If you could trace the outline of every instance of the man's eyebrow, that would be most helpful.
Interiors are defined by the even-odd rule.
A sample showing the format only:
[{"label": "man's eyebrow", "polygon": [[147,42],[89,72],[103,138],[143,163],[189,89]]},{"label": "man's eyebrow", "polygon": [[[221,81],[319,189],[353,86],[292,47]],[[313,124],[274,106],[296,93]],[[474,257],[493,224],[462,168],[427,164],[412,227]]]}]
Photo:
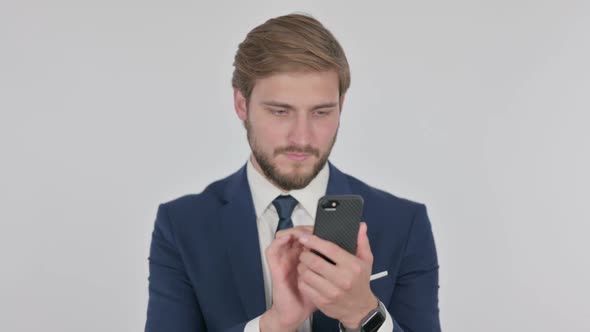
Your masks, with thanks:
[{"label": "man's eyebrow", "polygon": [[312,109],[313,110],[328,108],[333,108],[339,105],[338,104],[337,102],[331,102],[329,103],[325,103],[314,106]]},{"label": "man's eyebrow", "polygon": [[[292,105],[284,103],[272,101],[264,101],[260,104],[267,106],[270,106],[283,108],[292,110],[296,108],[292,106]],[[311,109],[314,110],[326,108],[332,108],[338,106],[338,102],[327,102],[329,103],[324,103],[316,105]]]},{"label": "man's eyebrow", "polygon": [[264,101],[260,104],[267,106],[270,106],[282,108],[289,109],[293,109],[295,108],[291,105],[284,103],[277,102],[273,101]]}]

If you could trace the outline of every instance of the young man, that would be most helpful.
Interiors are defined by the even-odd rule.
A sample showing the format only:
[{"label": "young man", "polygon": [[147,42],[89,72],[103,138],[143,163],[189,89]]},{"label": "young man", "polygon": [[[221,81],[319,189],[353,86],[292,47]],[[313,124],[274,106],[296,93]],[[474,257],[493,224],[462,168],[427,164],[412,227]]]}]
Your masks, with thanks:
[{"label": "young man", "polygon": [[[401,199],[367,185],[337,169],[327,161],[336,139],[345,94],[350,84],[349,68],[344,52],[332,34],[313,18],[302,15],[287,15],[270,20],[252,30],[239,46],[235,59],[233,80],[235,112],[245,126],[252,153],[245,166],[229,177],[211,184],[200,194],[185,196],[161,205],[158,210],[150,251],[149,303],[145,330],[182,332],[213,331],[439,331],[438,300],[438,263],[430,224],[424,205]],[[358,233],[356,256],[311,234],[318,200],[326,194],[358,194],[364,198],[363,222]],[[313,249],[333,260],[333,265],[309,250]]]}]

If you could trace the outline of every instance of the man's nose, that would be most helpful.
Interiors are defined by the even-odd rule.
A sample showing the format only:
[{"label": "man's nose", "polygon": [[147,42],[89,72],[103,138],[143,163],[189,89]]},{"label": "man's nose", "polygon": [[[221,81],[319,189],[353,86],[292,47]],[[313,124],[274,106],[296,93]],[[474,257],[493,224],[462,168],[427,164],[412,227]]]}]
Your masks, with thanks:
[{"label": "man's nose", "polygon": [[312,131],[312,122],[310,117],[304,112],[300,112],[295,118],[292,125],[289,137],[289,143],[300,147],[305,147],[311,143]]}]

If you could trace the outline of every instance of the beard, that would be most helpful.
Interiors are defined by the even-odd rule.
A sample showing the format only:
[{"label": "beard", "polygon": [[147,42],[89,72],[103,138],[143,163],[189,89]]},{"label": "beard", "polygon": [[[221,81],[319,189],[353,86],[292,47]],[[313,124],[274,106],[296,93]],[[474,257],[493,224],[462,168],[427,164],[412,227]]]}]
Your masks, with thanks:
[{"label": "beard", "polygon": [[[247,138],[252,151],[253,155],[265,176],[283,190],[288,191],[305,188],[317,175],[322,170],[326,163],[333,147],[336,141],[337,131],[325,154],[321,154],[319,150],[309,145],[301,147],[295,146],[291,146],[276,148],[272,154],[265,153],[260,147],[248,120],[243,121],[247,132]],[[314,164],[310,173],[293,172],[293,174],[283,173],[272,159],[283,153],[303,153],[315,156],[318,160]],[[300,169],[300,167],[294,166],[295,170]]]}]

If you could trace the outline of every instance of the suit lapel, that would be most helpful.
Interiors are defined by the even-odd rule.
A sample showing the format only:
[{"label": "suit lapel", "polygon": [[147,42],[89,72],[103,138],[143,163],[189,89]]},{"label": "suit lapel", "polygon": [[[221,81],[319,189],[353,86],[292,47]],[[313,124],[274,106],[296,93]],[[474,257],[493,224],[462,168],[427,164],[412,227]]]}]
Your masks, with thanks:
[{"label": "suit lapel", "polygon": [[352,192],[346,175],[336,168],[333,164],[329,162],[330,173],[329,177],[327,190],[327,194],[332,195],[342,195],[353,194]]},{"label": "suit lapel", "polygon": [[226,238],[228,255],[236,287],[245,312],[249,321],[266,311],[265,295],[260,249],[255,212],[251,193],[247,179],[245,165],[230,178],[224,196],[226,203],[222,209],[221,225]]}]

